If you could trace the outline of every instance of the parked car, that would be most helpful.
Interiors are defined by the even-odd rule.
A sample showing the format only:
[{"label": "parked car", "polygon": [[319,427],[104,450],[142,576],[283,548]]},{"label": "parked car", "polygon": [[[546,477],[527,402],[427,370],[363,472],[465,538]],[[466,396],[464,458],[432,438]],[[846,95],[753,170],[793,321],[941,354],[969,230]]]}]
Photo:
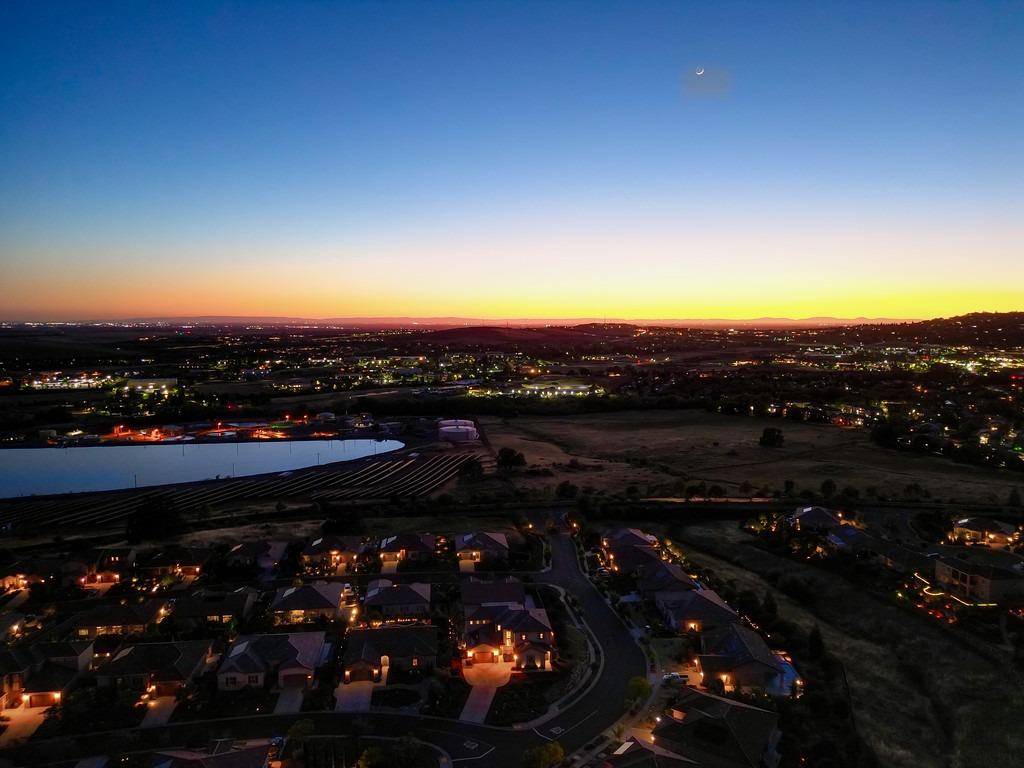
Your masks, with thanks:
[{"label": "parked car", "polygon": [[683,674],[676,672],[673,672],[663,675],[663,683],[667,684],[677,682],[685,683],[688,682],[688,675]]}]

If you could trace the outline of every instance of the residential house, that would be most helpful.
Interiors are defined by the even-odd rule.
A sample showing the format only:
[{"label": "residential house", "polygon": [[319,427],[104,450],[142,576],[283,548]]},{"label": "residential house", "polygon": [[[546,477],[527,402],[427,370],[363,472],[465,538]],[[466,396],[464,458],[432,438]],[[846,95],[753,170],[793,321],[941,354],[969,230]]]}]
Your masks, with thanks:
[{"label": "residential house", "polygon": [[740,617],[715,591],[708,589],[698,589],[681,592],[660,592],[655,595],[655,603],[667,625],[679,633],[695,632],[700,633],[717,629],[740,621]]},{"label": "residential house", "polygon": [[432,669],[437,664],[437,628],[422,624],[380,626],[376,628],[353,629],[348,632],[343,656],[344,674],[343,679],[345,683],[369,680],[380,681],[390,668],[404,671]]},{"label": "residential house", "polygon": [[605,532],[602,538],[602,547],[606,549],[619,549],[631,546],[658,546],[658,541],[656,537],[636,528],[618,528]]},{"label": "residential house", "polygon": [[690,761],[679,757],[655,744],[642,742],[635,737],[630,737],[609,754],[603,760],[592,764],[601,768],[694,768],[694,764]]},{"label": "residential house", "polygon": [[162,750],[153,753],[150,768],[267,768],[278,751],[278,745],[274,739],[265,738],[242,741],[219,739],[207,747],[199,749],[187,748]]},{"label": "residential house", "polygon": [[288,547],[288,543],[284,541],[264,541],[244,542],[234,545],[226,555],[226,563],[231,566],[248,566],[257,568],[261,570],[271,570],[277,568]]},{"label": "residential house", "polygon": [[461,585],[464,621],[460,648],[466,664],[502,662],[512,662],[516,669],[550,670],[555,637],[547,612],[542,609],[528,608],[524,585],[516,579],[508,579],[493,581],[468,580]]},{"label": "residential house", "polygon": [[101,686],[115,685],[159,697],[173,695],[201,674],[216,659],[212,652],[212,640],[193,640],[195,641],[144,643],[123,647],[96,672],[97,684]]},{"label": "residential house", "polygon": [[740,623],[732,623],[720,628],[704,632],[701,638],[702,652],[698,657],[698,664],[704,685],[708,686],[712,680],[720,680],[726,692],[737,690],[744,692],[758,690],[780,692],[784,690],[785,670],[781,660],[769,648],[760,634]]},{"label": "residential house", "polygon": [[856,527],[851,525],[842,525],[831,530],[827,536],[827,543],[837,551],[857,554],[871,552],[878,547],[880,541]]},{"label": "residential house", "polygon": [[282,587],[277,590],[270,606],[276,624],[292,624],[315,621],[322,619],[330,621],[341,617],[344,605],[355,597],[350,585],[336,582],[317,581],[299,586]]},{"label": "residential house", "polygon": [[826,533],[842,525],[842,514],[820,506],[809,506],[796,509],[788,519],[790,526],[796,531]]},{"label": "residential house", "polygon": [[1024,558],[1004,550],[973,547],[948,548],[945,553],[934,559],[935,578],[938,586],[960,599],[974,603],[993,604],[1012,604],[1024,602]]},{"label": "residential house", "polygon": [[1010,524],[989,518],[981,517],[969,517],[954,521],[951,540],[967,543],[980,543],[996,548],[1004,548],[1020,543],[1020,533],[1016,527]]},{"label": "residential house", "polygon": [[76,615],[72,623],[74,637],[81,639],[91,639],[101,635],[117,635],[126,636],[143,634],[149,625],[159,623],[168,613],[167,604],[164,600],[152,599],[139,604],[126,604],[116,603],[97,606]]},{"label": "residential house", "polygon": [[95,584],[116,583],[127,577],[133,569],[136,559],[136,551],[130,547],[108,547],[94,550],[87,566],[87,571],[83,579],[84,584]]},{"label": "residential house", "polygon": [[307,688],[312,687],[316,669],[324,663],[329,647],[325,642],[325,632],[307,632],[239,636],[222,659],[217,675],[219,690],[230,691],[248,688],[276,687],[283,688]]},{"label": "residential house", "polygon": [[712,768],[776,768],[780,758],[777,749],[780,737],[776,713],[737,701],[687,688],[676,700],[669,712],[654,729],[652,735],[654,745],[680,757],[696,767],[705,766]]},{"label": "residential house", "polygon": [[0,614],[0,642],[18,637],[22,632],[24,628],[24,622],[25,616],[21,613],[13,611]]},{"label": "residential house", "polygon": [[259,592],[246,586],[232,591],[223,591],[207,589],[199,590],[190,596],[177,599],[173,607],[172,620],[178,627],[191,627],[205,625],[237,625],[251,614]]},{"label": "residential house", "polygon": [[486,561],[495,561],[508,560],[509,552],[509,542],[506,534],[497,532],[476,532],[478,533],[460,534],[455,537],[454,546],[458,561],[467,561],[475,563]]},{"label": "residential house", "polygon": [[358,561],[372,552],[372,546],[368,540],[355,535],[320,535],[305,546],[300,555],[301,565],[307,570],[324,570],[334,573],[351,571]]},{"label": "residential house", "polygon": [[637,590],[645,599],[654,600],[657,594],[678,593],[688,592],[698,588],[698,584],[686,574],[680,566],[659,559],[650,561],[639,566],[635,570],[637,586]]},{"label": "residential house", "polygon": [[0,700],[4,709],[19,704],[28,707],[49,707],[59,702],[79,676],[89,668],[93,657],[92,642],[38,642],[30,645],[16,646],[0,651],[0,677],[3,683]]},{"label": "residential house", "polygon": [[483,580],[472,578],[463,581],[460,586],[461,599],[464,615],[467,616],[480,606],[493,606],[497,605],[506,607],[521,606],[526,604],[526,597],[525,588],[522,582],[514,577],[508,577],[503,579],[489,580]]},{"label": "residential house", "polygon": [[382,562],[400,562],[404,560],[419,561],[429,560],[436,556],[437,538],[430,534],[421,534],[405,533],[391,536],[382,539],[379,549],[379,555]]},{"label": "residential house", "polygon": [[137,560],[136,569],[140,576],[159,579],[166,576],[183,577],[195,577],[199,575],[210,559],[211,553],[207,549],[174,545],[148,552]]},{"label": "residential house", "polygon": [[429,616],[431,601],[431,585],[427,583],[408,583],[396,584],[387,579],[375,579],[368,584],[365,598],[363,602],[366,615],[369,620],[376,622],[406,621],[424,619]]},{"label": "residential house", "polygon": [[35,583],[55,583],[65,586],[80,583],[87,570],[86,562],[76,558],[56,557],[35,557],[19,559],[0,568],[0,585],[6,590],[25,589]]}]

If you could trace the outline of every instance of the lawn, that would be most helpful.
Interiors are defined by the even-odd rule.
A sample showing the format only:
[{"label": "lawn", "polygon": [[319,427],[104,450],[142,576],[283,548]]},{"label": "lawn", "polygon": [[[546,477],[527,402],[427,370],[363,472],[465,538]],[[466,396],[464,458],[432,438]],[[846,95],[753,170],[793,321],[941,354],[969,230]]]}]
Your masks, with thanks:
[{"label": "lawn", "polygon": [[272,713],[278,697],[278,693],[264,689],[246,689],[238,692],[204,692],[195,694],[194,698],[180,702],[171,717],[172,723],[209,719],[223,718]]}]

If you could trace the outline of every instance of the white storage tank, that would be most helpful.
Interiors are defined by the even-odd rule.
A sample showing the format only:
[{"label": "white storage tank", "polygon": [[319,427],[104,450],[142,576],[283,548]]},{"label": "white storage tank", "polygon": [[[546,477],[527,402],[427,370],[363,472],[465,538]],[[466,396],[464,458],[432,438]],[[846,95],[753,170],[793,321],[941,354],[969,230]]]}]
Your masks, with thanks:
[{"label": "white storage tank", "polygon": [[443,441],[455,443],[462,443],[477,440],[479,436],[475,426],[456,425],[450,426],[443,426],[439,428],[439,438]]},{"label": "white storage tank", "polygon": [[471,427],[475,428],[475,424],[473,420],[459,419],[442,419],[438,421],[439,430],[448,427]]}]

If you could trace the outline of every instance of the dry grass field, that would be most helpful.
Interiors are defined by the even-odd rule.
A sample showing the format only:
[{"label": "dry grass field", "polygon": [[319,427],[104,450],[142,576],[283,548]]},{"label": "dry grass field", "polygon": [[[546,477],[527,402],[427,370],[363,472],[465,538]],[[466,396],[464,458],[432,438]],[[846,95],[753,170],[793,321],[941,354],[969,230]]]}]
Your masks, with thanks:
[{"label": "dry grass field", "polygon": [[[635,484],[646,494],[667,495],[681,480],[719,485],[732,495],[746,482],[755,490],[780,491],[786,480],[794,480],[797,489],[818,490],[823,480],[833,479],[840,488],[855,487],[864,499],[870,490],[887,497],[901,497],[908,485],[917,484],[929,492],[933,498],[951,502],[1004,503],[1014,485],[1024,488],[1024,474],[959,464],[941,457],[906,453],[882,448],[872,443],[866,431],[797,422],[720,415],[697,410],[627,412],[558,417],[481,418],[482,424],[494,450],[507,446],[523,452],[531,465],[550,466],[574,459],[603,464],[603,473],[576,474],[571,481],[621,493],[627,484]],[[761,448],[757,440],[767,426],[783,428],[786,443],[780,448]],[[566,478],[547,479],[549,485]]]}]

